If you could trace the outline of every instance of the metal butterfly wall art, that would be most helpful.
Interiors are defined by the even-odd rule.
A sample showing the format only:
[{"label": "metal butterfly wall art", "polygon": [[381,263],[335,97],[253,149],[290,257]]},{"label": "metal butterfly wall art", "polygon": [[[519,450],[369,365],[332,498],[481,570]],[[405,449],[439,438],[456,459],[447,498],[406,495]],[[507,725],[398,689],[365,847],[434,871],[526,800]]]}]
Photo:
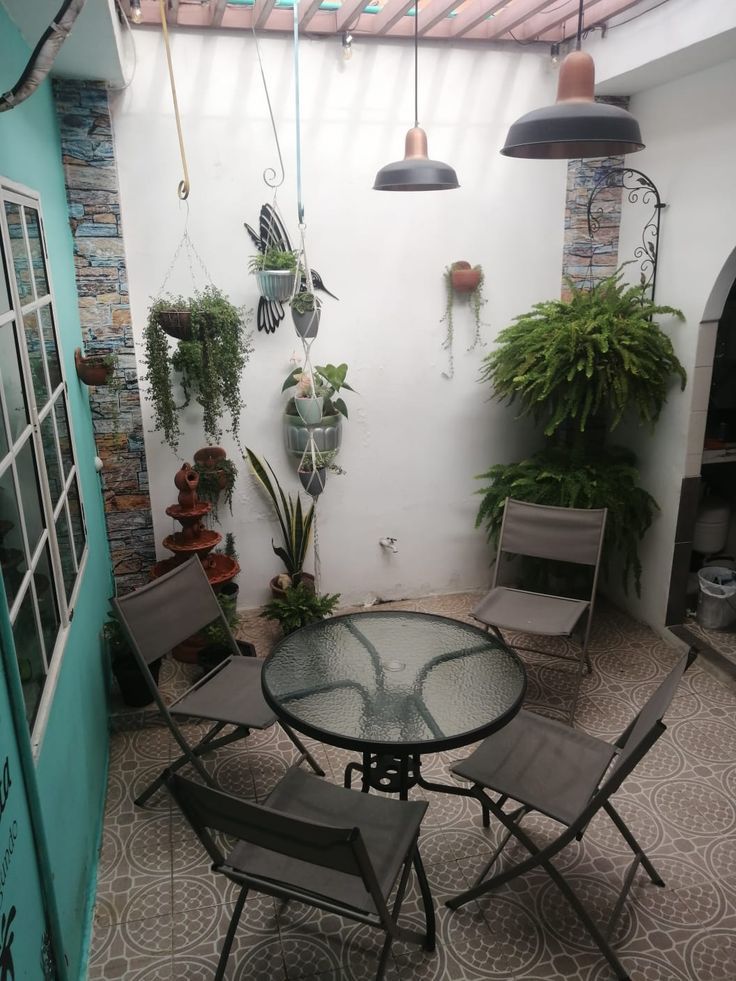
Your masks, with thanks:
[{"label": "metal butterfly wall art", "polygon": [[[292,251],[292,246],[286,229],[279,215],[270,204],[265,204],[261,207],[259,221],[259,232],[255,231],[248,223],[244,223],[245,228],[258,251],[262,254],[269,248],[276,248],[282,251]],[[280,301],[260,297],[257,310],[257,326],[259,331],[273,334],[285,315],[283,305]],[[319,273],[313,268],[311,273],[314,289],[322,291],[335,299],[339,299],[327,289]],[[303,273],[299,292],[306,291],[306,278]]]}]

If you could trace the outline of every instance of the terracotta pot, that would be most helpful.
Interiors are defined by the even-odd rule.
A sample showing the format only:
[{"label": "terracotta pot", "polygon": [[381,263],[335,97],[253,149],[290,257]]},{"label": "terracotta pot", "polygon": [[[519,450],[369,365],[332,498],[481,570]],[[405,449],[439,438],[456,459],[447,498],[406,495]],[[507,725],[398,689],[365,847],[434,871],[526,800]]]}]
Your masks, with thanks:
[{"label": "terracotta pot", "polygon": [[472,268],[469,263],[462,261],[452,264],[450,275],[453,291],[457,293],[469,293],[477,289],[480,283],[482,273],[479,268]]},{"label": "terracotta pot", "polygon": [[[271,579],[269,584],[273,598],[282,599],[286,596],[286,590],[278,585],[278,580],[279,576],[276,576]],[[303,582],[314,591],[314,575],[307,573],[302,573],[301,580]]]},{"label": "terracotta pot", "polygon": [[198,633],[191,636],[177,645],[172,650],[172,656],[177,660],[186,663],[198,663],[200,653],[207,645],[207,640],[204,634]]},{"label": "terracotta pot", "polygon": [[76,348],[74,356],[76,373],[81,381],[88,386],[103,386],[107,384],[113,371],[112,367],[106,365],[101,357],[93,357],[85,358],[82,354],[81,348]]},{"label": "terracotta pot", "polygon": [[184,463],[174,478],[175,485],[179,492],[178,498],[178,502],[181,507],[185,509],[191,509],[197,504],[197,488],[199,481],[199,474],[188,463]]},{"label": "terracotta pot", "polygon": [[217,446],[206,446],[196,451],[194,455],[194,461],[208,468],[214,468],[219,460],[227,459],[227,452],[224,448]]},{"label": "terracotta pot", "polygon": [[169,336],[178,340],[182,340],[187,341],[192,339],[191,316],[189,310],[179,310],[173,309],[171,310],[162,311],[158,314],[157,321],[162,330]]}]

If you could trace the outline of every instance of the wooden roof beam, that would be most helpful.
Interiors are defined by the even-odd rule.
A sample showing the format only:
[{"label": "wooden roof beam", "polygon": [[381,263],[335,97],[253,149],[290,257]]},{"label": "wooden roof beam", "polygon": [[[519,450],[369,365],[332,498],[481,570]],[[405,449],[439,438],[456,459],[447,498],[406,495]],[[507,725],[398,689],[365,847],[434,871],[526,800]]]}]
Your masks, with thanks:
[{"label": "wooden roof beam", "polygon": [[377,36],[384,35],[388,33],[394,25],[404,17],[407,11],[415,5],[415,0],[387,0],[379,14],[372,16],[372,26],[371,33]]},{"label": "wooden roof beam", "polygon": [[166,9],[166,17],[168,25],[176,25],[178,21],[179,5],[179,0],[167,0]]},{"label": "wooden roof beam", "polygon": [[265,28],[267,22],[275,6],[275,0],[256,0],[253,14],[254,20],[254,28],[261,29]]},{"label": "wooden roof beam", "polygon": [[[517,0],[498,13],[493,19],[487,22],[486,39],[497,39],[521,25],[529,18],[540,12],[546,7],[554,5],[555,0]],[[577,0],[571,1],[577,3]]]},{"label": "wooden roof beam", "polygon": [[319,10],[323,0],[307,0],[302,4],[300,2],[299,17],[299,25],[300,31],[304,31],[310,22]]},{"label": "wooden roof beam", "polygon": [[342,5],[336,13],[335,33],[339,34],[351,28],[357,20],[367,4],[368,0],[343,0]]},{"label": "wooden roof beam", "polygon": [[[418,32],[419,36],[423,36],[438,24],[445,20],[451,12],[462,4],[463,0],[431,0],[424,8],[420,9]],[[413,25],[410,33],[413,33]]]},{"label": "wooden roof beam", "polygon": [[486,21],[489,16],[506,5],[509,0],[473,0],[473,2],[466,3],[459,15],[453,19],[449,34],[453,38],[459,38],[481,23]]},{"label": "wooden roof beam", "polygon": [[[519,39],[532,40],[558,27],[560,39],[573,39],[577,36],[578,8],[577,0],[570,0],[565,5],[546,15],[542,12],[538,17],[531,18],[523,27],[519,34]],[[587,0],[584,8],[583,23],[584,31],[611,18],[638,4],[642,0]]]},{"label": "wooden roof beam", "polygon": [[210,26],[214,28],[220,28],[227,4],[227,0],[214,0],[211,4],[212,10],[211,15]]}]

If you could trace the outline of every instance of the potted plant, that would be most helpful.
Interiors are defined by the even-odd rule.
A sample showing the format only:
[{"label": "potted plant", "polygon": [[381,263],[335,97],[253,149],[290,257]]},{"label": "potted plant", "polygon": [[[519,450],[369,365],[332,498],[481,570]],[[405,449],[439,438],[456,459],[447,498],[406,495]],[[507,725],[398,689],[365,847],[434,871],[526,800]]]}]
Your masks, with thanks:
[{"label": "potted plant", "polygon": [[467,261],[456,261],[445,269],[444,275],[446,291],[446,302],[445,313],[440,322],[446,323],[446,336],[442,346],[448,351],[449,365],[448,372],[444,373],[447,378],[454,377],[454,357],[453,353],[454,323],[453,311],[455,302],[458,297],[469,300],[472,309],[475,331],[473,341],[467,350],[473,350],[480,342],[481,310],[486,301],[483,295],[484,275],[481,265],[472,266]]},{"label": "potted plant", "polygon": [[303,580],[313,580],[313,577],[303,571],[303,567],[311,535],[314,515],[314,506],[313,502],[306,511],[302,508],[301,499],[297,493],[296,500],[290,495],[285,494],[273,470],[268,462],[262,463],[252,450],[246,447],[246,454],[255,476],[271,500],[282,534],[283,542],[282,546],[276,546],[272,540],[273,551],[282,561],[286,569],[286,581],[281,577],[277,576],[272,579],[270,585],[274,596],[283,596],[286,586],[299,584]]},{"label": "potted plant", "polygon": [[318,377],[314,373],[310,375],[306,372],[301,372],[297,382],[294,398],[294,404],[301,419],[307,425],[315,425],[319,423],[323,414],[325,390]]},{"label": "potted plant", "polygon": [[[112,670],[117,682],[124,702],[131,707],[145,707],[153,701],[153,697],[131,649],[120,621],[111,612],[103,627],[103,634],[109,654]],[[161,659],[149,663],[149,669],[154,679],[158,683]]]},{"label": "potted plant", "polygon": [[303,582],[286,588],[284,597],[274,598],[265,605],[260,616],[278,622],[285,636],[305,626],[323,619],[333,613],[341,594],[326,594],[319,596]]},{"label": "potted plant", "polygon": [[544,434],[550,436],[562,425],[569,422],[580,434],[599,413],[611,431],[619,424],[628,405],[636,411],[641,421],[654,425],[665,403],[673,375],[684,389],[687,374],[673,351],[671,340],[651,318],[665,313],[683,319],[681,311],[650,301],[645,284],[624,285],[621,269],[588,291],[567,280],[571,298],[538,303],[499,334],[496,349],[483,360],[482,379],[490,382],[496,398],[519,402],[522,416],[530,414],[544,421]]},{"label": "potted plant", "polygon": [[194,455],[194,469],[199,475],[198,494],[201,499],[208,502],[212,505],[212,514],[215,520],[219,520],[218,515],[218,506],[220,497],[224,494],[226,504],[232,515],[232,500],[234,487],[238,472],[234,462],[228,459],[225,451],[222,447],[214,446],[208,446],[196,451]]},{"label": "potted plant", "polygon": [[305,290],[294,295],[290,303],[293,321],[297,334],[304,339],[312,339],[317,336],[321,311],[321,302],[312,291]]},{"label": "potted plant", "polygon": [[298,261],[298,253],[291,250],[283,250],[273,246],[268,248],[263,252],[251,257],[249,263],[249,269],[251,273],[255,274],[261,296],[269,300],[284,301],[289,299],[294,293],[299,272]]},{"label": "potted plant", "polygon": [[155,301],[149,309],[148,321],[154,320],[164,333],[177,340],[190,340],[192,336],[191,316],[189,306],[189,301],[182,296],[167,295]]},{"label": "potted plant", "polygon": [[[222,436],[221,417],[226,411],[230,418],[230,432],[239,446],[240,414],[244,404],[241,392],[241,376],[252,352],[251,338],[247,330],[247,316],[244,310],[234,307],[216,287],[209,286],[188,300],[192,340],[181,340],[176,351],[171,354],[168,337],[159,324],[158,302],[151,308],[144,333],[146,374],[154,416],[154,427],[162,431],[165,440],[173,449],[177,449],[180,430],[177,412],[194,398],[203,408],[203,427],[206,436],[215,443]],[[180,375],[186,401],[178,407],[174,397],[172,375],[176,370]]]},{"label": "potted plant", "polygon": [[104,386],[110,384],[117,366],[117,357],[112,354],[84,356],[81,348],[76,348],[74,354],[75,367],[78,378],[87,386]]},{"label": "potted plant", "polygon": [[345,470],[333,463],[334,453],[321,453],[316,450],[311,453],[308,447],[299,463],[297,473],[304,489],[314,498],[319,496],[324,489],[328,473],[331,472],[340,475],[344,474]]},{"label": "potted plant", "polygon": [[[330,453],[334,456],[340,448],[341,438],[341,421],[343,417],[348,418],[348,411],[343,398],[338,394],[342,391],[356,391],[345,381],[348,368],[344,363],[337,366],[330,364],[315,367],[312,373],[314,381],[314,391],[322,400],[321,418],[315,423],[306,423],[298,411],[294,397],[290,398],[286,405],[283,423],[285,446],[290,455],[301,458],[309,443],[310,434],[319,452],[326,454]],[[283,392],[300,384],[303,372],[301,368],[296,368],[288,375],[282,387]]]}]

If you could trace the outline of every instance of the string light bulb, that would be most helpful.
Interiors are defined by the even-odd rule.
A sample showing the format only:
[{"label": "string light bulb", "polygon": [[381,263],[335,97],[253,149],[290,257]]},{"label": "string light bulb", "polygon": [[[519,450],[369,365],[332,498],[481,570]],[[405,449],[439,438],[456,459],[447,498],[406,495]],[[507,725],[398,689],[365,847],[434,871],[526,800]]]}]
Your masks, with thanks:
[{"label": "string light bulb", "polygon": [[344,32],[342,35],[342,47],[343,59],[348,62],[352,57],[352,48],[353,36],[348,32]]},{"label": "string light bulb", "polygon": [[555,68],[559,65],[560,57],[560,45],[557,43],[553,43],[550,48],[550,57],[551,65]]},{"label": "string light bulb", "polygon": [[133,23],[137,25],[142,22],[143,18],[141,7],[141,0],[130,0],[131,19]]}]

